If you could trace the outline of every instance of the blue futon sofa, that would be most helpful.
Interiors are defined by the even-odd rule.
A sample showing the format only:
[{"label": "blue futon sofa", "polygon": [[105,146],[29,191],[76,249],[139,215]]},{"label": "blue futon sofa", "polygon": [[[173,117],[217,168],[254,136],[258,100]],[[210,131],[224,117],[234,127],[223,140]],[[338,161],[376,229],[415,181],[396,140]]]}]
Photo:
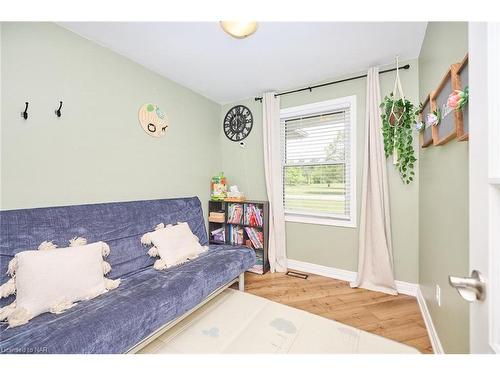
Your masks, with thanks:
[{"label": "blue futon sofa", "polygon": [[[85,237],[89,242],[104,241],[110,245],[111,253],[107,260],[112,265],[112,272],[106,276],[112,279],[121,278],[122,282],[118,288],[89,301],[80,302],[74,307],[60,315],[46,313],[34,318],[26,325],[10,328],[4,323],[0,323],[0,353],[123,353],[132,351],[156,332],[194,308],[216,291],[228,285],[255,263],[255,253],[248,248],[225,245],[211,246],[207,252],[185,264],[162,271],[153,270],[154,259],[145,254],[149,250],[141,245],[140,237],[161,222],[168,224],[187,221],[191,229],[199,238],[202,245],[208,244],[202,209],[198,197],[188,198],[155,200],[2,211],[0,215],[0,285],[7,281],[7,264],[17,252],[36,248],[44,240],[54,241],[59,247],[66,247],[69,239],[75,236]],[[0,308],[14,301],[14,295],[0,300]]]}]

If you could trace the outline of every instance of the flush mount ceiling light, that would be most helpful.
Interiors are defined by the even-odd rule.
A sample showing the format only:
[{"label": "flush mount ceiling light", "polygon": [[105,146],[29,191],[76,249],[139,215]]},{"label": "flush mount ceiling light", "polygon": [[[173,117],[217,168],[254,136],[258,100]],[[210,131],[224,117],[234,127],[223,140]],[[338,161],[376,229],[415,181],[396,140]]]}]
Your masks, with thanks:
[{"label": "flush mount ceiling light", "polygon": [[258,25],[256,21],[243,22],[233,21],[220,21],[220,24],[223,30],[230,35],[235,38],[242,39],[247,37],[253,34],[257,29]]}]

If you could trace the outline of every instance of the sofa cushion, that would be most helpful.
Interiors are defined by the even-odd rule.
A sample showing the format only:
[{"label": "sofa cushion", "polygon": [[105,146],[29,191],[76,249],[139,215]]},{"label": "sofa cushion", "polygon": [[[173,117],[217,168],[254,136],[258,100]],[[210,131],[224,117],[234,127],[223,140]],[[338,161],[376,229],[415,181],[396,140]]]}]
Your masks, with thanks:
[{"label": "sofa cushion", "polygon": [[[64,246],[71,238],[78,236],[86,238],[89,243],[103,241],[107,243],[112,250],[107,260],[112,265],[112,271],[106,276],[115,279],[136,272],[152,265],[155,260],[147,255],[140,241],[141,235],[153,229],[158,223],[173,224],[180,221],[187,222],[191,230],[199,238],[201,245],[206,245],[208,241],[200,200],[196,197],[187,198],[152,200],[42,208],[0,211],[0,286],[10,278],[6,273],[8,264],[15,254],[26,249],[35,249],[42,241],[53,240],[58,246]],[[13,296],[0,300],[0,307],[10,304],[14,300]]]},{"label": "sofa cushion", "polygon": [[[103,276],[111,270],[109,264],[103,260],[103,256],[109,255],[110,250],[107,244],[100,242],[78,245],[76,241],[72,241],[72,246],[65,248],[50,248],[46,250],[33,250],[23,251],[16,254],[13,267],[16,299],[14,303],[7,307],[0,309],[0,319],[6,318],[10,327],[26,324],[35,316],[45,312],[60,313],[74,306],[75,302],[91,299],[97,296],[117,287],[121,279],[111,280]],[[81,243],[86,240],[80,239]]]},{"label": "sofa cushion", "polygon": [[148,255],[153,256],[158,256],[162,258],[154,263],[154,268],[160,270],[181,264],[196,257],[208,249],[208,247],[199,245],[198,239],[191,231],[188,224],[184,222],[176,225],[168,225],[165,227],[158,227],[155,231],[149,232],[141,237],[141,242],[146,245],[154,245],[154,247],[148,251]]},{"label": "sofa cushion", "polygon": [[7,329],[5,325],[0,326],[0,353],[123,353],[165,324],[193,308],[216,289],[235,278],[255,263],[255,252],[249,248],[220,245],[210,246],[209,250],[190,262],[161,271],[157,271],[150,267],[124,277],[120,288],[91,300],[82,302],[61,315],[43,314],[35,318],[27,325]]}]

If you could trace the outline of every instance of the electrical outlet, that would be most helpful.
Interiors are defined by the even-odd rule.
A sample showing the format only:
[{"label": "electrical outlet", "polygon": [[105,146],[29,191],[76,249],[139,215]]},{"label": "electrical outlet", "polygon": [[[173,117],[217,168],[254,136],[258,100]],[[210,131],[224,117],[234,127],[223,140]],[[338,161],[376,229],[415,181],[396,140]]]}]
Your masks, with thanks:
[{"label": "electrical outlet", "polygon": [[435,295],[436,302],[439,307],[441,307],[441,291],[440,286],[436,284]]}]

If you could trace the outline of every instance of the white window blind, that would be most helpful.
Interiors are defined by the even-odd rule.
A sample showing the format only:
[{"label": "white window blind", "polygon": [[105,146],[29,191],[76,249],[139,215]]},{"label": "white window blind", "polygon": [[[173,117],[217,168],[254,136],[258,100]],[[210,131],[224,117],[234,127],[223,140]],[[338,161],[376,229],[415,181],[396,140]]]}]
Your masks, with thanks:
[{"label": "white window blind", "polygon": [[352,167],[353,141],[351,105],[344,101],[341,106],[337,104],[318,111],[318,108],[303,108],[288,115],[281,115],[283,164],[283,201],[286,214],[301,217],[332,219],[348,222],[352,220],[355,208],[353,204]]}]

